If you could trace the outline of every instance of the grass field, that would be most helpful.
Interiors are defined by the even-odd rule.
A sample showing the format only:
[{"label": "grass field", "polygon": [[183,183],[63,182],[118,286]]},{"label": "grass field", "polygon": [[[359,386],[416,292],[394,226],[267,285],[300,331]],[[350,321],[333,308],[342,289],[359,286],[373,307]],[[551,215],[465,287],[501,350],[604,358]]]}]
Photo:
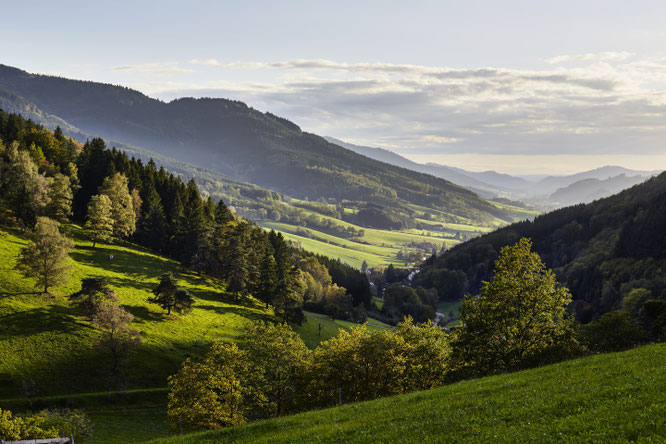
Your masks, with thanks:
[{"label": "grass field", "polygon": [[[92,346],[95,334],[85,315],[68,303],[66,296],[78,290],[82,278],[95,275],[106,276],[110,285],[117,293],[121,305],[136,317],[132,325],[142,333],[144,342],[128,366],[128,379],[137,387],[162,387],[186,357],[203,355],[212,341],[221,340],[232,341],[238,338],[244,324],[251,320],[272,317],[257,301],[249,300],[241,304],[232,301],[217,282],[189,273],[175,262],[152,254],[139,248],[105,245],[92,249],[90,243],[82,238],[79,228],[73,227],[72,231],[76,244],[70,254],[73,271],[69,284],[54,289],[51,295],[36,294],[32,282],[23,278],[13,268],[20,250],[27,242],[18,232],[4,231],[0,237],[0,323],[4,327],[0,331],[0,397],[17,397],[21,380],[33,379],[41,393],[47,395],[104,388],[103,382],[89,376],[104,373],[100,368],[104,363]],[[147,301],[160,275],[171,271],[195,298],[194,310],[188,315],[166,315],[160,307]]]},{"label": "grass field", "polygon": [[593,356],[526,371],[460,382],[432,390],[312,412],[250,424],[245,426],[153,441],[154,444],[181,443],[282,443],[305,442],[329,443],[402,442],[491,442],[514,443],[583,442],[623,442],[662,443],[666,435],[666,344],[658,344],[618,353]]},{"label": "grass field", "polygon": [[[0,407],[18,412],[28,409],[28,400],[21,387],[22,381],[34,380],[37,391],[34,402],[36,407],[59,406],[84,408],[94,422],[94,443],[139,442],[169,434],[165,421],[167,377],[175,373],[186,358],[204,356],[213,340],[238,341],[246,323],[252,320],[273,319],[273,315],[254,299],[248,297],[240,303],[232,299],[219,282],[198,276],[181,267],[177,262],[160,257],[136,246],[99,245],[94,250],[77,227],[68,227],[76,245],[69,255],[73,273],[68,283],[53,289],[48,296],[35,291],[33,281],[23,278],[14,268],[20,249],[28,243],[21,232],[5,228],[0,230],[0,369]],[[128,362],[126,376],[130,384],[123,395],[114,394],[109,400],[104,377],[107,361],[93,346],[96,335],[86,316],[68,303],[67,296],[79,289],[81,279],[89,276],[105,276],[119,298],[120,304],[135,316],[133,327],[141,331],[144,342]],[[194,310],[186,315],[167,315],[160,307],[147,301],[160,275],[170,271],[195,297]],[[310,348],[355,324],[312,313],[306,313],[308,321],[297,329]],[[389,327],[375,320],[369,320],[371,329]],[[322,323],[322,334],[318,335],[318,324]]]},{"label": "grass field", "polygon": [[[347,330],[359,324],[343,320],[332,320],[329,316],[305,311],[306,321],[300,326],[295,327],[295,331],[299,334],[305,343],[310,348],[315,348],[321,342],[329,339],[338,335],[339,330],[343,329]],[[372,318],[368,318],[367,322],[369,330],[384,329],[393,329],[394,327]],[[320,334],[319,330],[319,324],[322,328]]]}]

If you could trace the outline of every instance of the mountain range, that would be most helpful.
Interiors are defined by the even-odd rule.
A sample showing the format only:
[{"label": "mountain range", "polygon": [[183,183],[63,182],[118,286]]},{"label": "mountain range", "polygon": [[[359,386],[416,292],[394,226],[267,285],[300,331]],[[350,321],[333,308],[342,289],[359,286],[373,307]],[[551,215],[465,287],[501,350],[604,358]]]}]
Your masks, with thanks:
[{"label": "mountain range", "polygon": [[90,134],[149,150],[190,164],[203,166],[233,178],[282,192],[297,198],[314,200],[325,199],[369,202],[384,207],[405,209],[410,205],[435,207],[449,213],[452,219],[461,218],[478,221],[490,221],[496,218],[511,222],[512,218],[508,211],[484,200],[471,191],[443,179],[365,157],[302,130],[295,124],[270,113],[262,113],[238,101],[206,98],[201,99],[185,98],[166,103],[125,87],[28,73],[19,69],[0,65],[0,85],[3,107],[8,111],[26,113],[47,126],[60,125],[67,134],[75,137]]},{"label": "mountain range", "polygon": [[517,176],[491,171],[475,172],[456,167],[432,163],[420,164],[387,149],[356,145],[330,137],[325,138],[331,142],[363,155],[377,160],[438,177],[474,191],[485,199],[493,199],[499,197],[519,200],[529,203],[536,203],[544,209],[550,209],[580,203],[586,203],[601,198],[609,196],[658,174],[659,170],[649,171],[633,170],[618,166],[606,166],[574,174],[562,176]]}]

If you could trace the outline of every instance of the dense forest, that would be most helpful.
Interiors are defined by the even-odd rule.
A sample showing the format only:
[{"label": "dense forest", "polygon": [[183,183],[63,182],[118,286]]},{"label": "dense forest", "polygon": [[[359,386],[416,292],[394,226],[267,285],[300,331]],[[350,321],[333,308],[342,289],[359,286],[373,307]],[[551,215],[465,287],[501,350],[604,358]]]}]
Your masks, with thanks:
[{"label": "dense forest", "polygon": [[[0,111],[0,138],[3,160],[3,184],[2,191],[8,212],[3,214],[4,219],[15,219],[26,228],[32,227],[40,215],[65,222],[71,219],[86,225],[92,241],[116,239],[135,242],[163,255],[173,258],[200,273],[223,279],[227,284],[227,288],[239,297],[250,294],[275,307],[277,314],[287,321],[299,323],[303,317],[301,309],[308,298],[319,301],[322,311],[335,310],[339,318],[350,318],[354,312],[361,319],[371,306],[369,283],[364,275],[344,264],[290,247],[279,232],[267,232],[250,222],[234,216],[224,202],[202,197],[194,180],[184,183],[180,177],[156,166],[152,160],[145,164],[114,148],[109,150],[102,139],[96,138],[82,145],[63,134],[59,127],[54,133],[18,115]],[[128,215],[120,216],[113,215],[117,203],[123,200],[123,195],[127,199]],[[104,194],[109,196],[109,216],[103,216],[103,200],[98,198]],[[304,292],[310,280],[318,281],[317,291]],[[104,234],[104,217],[112,219],[108,233]],[[306,265],[318,272],[316,280],[306,269]],[[124,216],[124,228],[117,228],[118,223]],[[335,284],[337,293],[328,288]]]},{"label": "dense forest", "polygon": [[492,265],[502,247],[512,244],[522,237],[531,237],[534,247],[548,266],[553,268],[560,282],[570,289],[574,299],[571,307],[580,321],[587,322],[598,319],[602,315],[630,304],[636,317],[644,320],[645,316],[641,309],[644,302],[650,299],[666,300],[666,281],[663,271],[666,266],[666,237],[662,226],[666,216],[666,174],[662,174],[616,195],[590,203],[568,207],[539,216],[535,220],[516,223],[457,246],[437,257],[432,257],[425,262],[415,279],[416,284],[429,288],[436,288],[443,299],[457,300],[467,293],[478,294],[483,282],[492,278]]},{"label": "dense forest", "polygon": [[[480,222],[490,221],[497,217],[511,222],[512,214],[485,201],[472,192],[441,179],[374,160],[329,142],[319,136],[301,131],[297,125],[269,113],[262,113],[240,102],[221,99],[179,99],[167,104],[126,88],[97,83],[30,74],[8,66],[0,66],[0,84],[5,91],[1,95],[5,107],[14,112],[29,111],[50,124],[61,121],[64,134],[80,137],[81,133],[97,135],[109,140],[142,147],[179,160],[208,167],[231,177],[276,190],[297,198],[347,200],[358,200],[389,208],[399,208],[408,203],[441,209],[450,214],[451,220],[461,217]],[[359,220],[374,223],[387,215],[370,214]],[[404,226],[405,222],[391,221],[388,226]]]}]

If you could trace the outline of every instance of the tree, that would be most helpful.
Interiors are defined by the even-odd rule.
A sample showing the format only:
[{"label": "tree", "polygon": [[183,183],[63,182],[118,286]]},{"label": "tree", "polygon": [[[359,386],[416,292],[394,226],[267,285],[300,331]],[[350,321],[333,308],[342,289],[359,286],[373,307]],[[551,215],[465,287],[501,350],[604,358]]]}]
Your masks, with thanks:
[{"label": "tree", "polygon": [[55,221],[45,217],[39,217],[35,226],[29,233],[31,241],[28,245],[22,249],[16,267],[24,276],[37,278],[36,287],[43,288],[44,293],[48,292],[49,287],[66,282],[69,278],[71,267],[68,263],[68,252],[73,246],[73,242],[59,232],[59,224]]},{"label": "tree", "polygon": [[169,389],[167,418],[173,430],[177,430],[180,424],[187,430],[193,431],[245,424],[248,410],[246,403],[250,391],[246,382],[249,372],[246,352],[239,349],[237,345],[215,342],[202,363],[193,362],[188,358],[183,364],[179,372],[168,380]]},{"label": "tree", "polygon": [[54,177],[48,179],[48,193],[49,201],[45,208],[48,216],[62,223],[67,222],[72,214],[72,205],[73,195],[70,180],[70,178],[60,173],[56,173]]},{"label": "tree", "polygon": [[130,327],[133,316],[120,307],[117,303],[103,303],[99,307],[93,319],[93,325],[99,330],[99,337],[95,344],[95,346],[108,353],[110,360],[110,367],[109,371],[110,381],[109,390],[118,386],[121,380],[121,372],[122,366],[132,350],[142,343],[142,339],[138,331]]},{"label": "tree", "polygon": [[105,178],[100,190],[100,194],[107,196],[111,203],[111,217],[113,221],[113,235],[119,238],[123,238],[132,234],[136,228],[136,219],[133,200],[128,188],[128,178],[123,174],[117,173],[112,176]]},{"label": "tree", "polygon": [[303,302],[302,292],[303,290],[303,283],[300,276],[300,270],[295,266],[291,266],[283,278],[278,284],[274,302],[274,310],[276,315],[285,322],[298,325],[302,323],[305,317],[302,310]]},{"label": "tree", "polygon": [[187,313],[192,310],[193,299],[190,293],[186,290],[178,286],[176,280],[170,272],[162,275],[158,286],[152,291],[155,297],[147,299],[151,302],[158,304],[170,314],[172,309],[179,313]]},{"label": "tree", "polygon": [[116,303],[118,300],[116,295],[108,285],[107,278],[100,276],[94,277],[84,278],[81,283],[81,290],[69,296],[70,301],[82,308],[93,317],[103,303]]},{"label": "tree", "polygon": [[98,242],[107,242],[112,238],[113,234],[112,204],[108,196],[104,195],[97,195],[92,197],[88,206],[87,219],[84,229],[87,234],[93,243],[93,249]]},{"label": "tree", "polygon": [[261,263],[258,287],[255,296],[260,300],[266,304],[266,307],[274,302],[275,294],[277,290],[277,269],[271,245],[267,243]]},{"label": "tree", "polygon": [[139,191],[135,187],[130,193],[132,204],[132,210],[133,208],[135,222],[140,220],[141,214],[142,199],[141,199]]},{"label": "tree", "polygon": [[549,362],[573,353],[578,347],[574,332],[573,318],[567,316],[566,307],[571,301],[571,295],[567,289],[558,285],[553,272],[545,267],[538,254],[531,251],[532,244],[529,239],[524,238],[512,246],[504,247],[495,263],[494,280],[484,283],[481,295],[475,298],[467,296],[463,301],[461,309],[462,326],[457,330],[453,345],[453,357],[456,375],[471,376],[518,369],[544,362]]},{"label": "tree", "polygon": [[583,326],[583,331],[584,337],[589,348],[594,351],[604,352],[621,350],[629,348],[645,342],[648,338],[646,333],[636,321],[632,320],[630,313],[625,310],[616,310],[603,314],[598,321],[592,322]]},{"label": "tree", "polygon": [[311,354],[298,334],[288,324],[275,324],[256,322],[248,326],[245,334],[243,347],[246,351],[248,359],[252,364],[252,370],[248,376],[248,382],[256,396],[256,404],[255,408],[259,417],[275,417],[300,408],[299,397],[306,372],[308,368]]},{"label": "tree", "polygon": [[6,165],[2,174],[2,186],[3,196],[14,213],[25,225],[31,226],[36,222],[36,218],[42,214],[48,202],[47,182],[45,177],[38,173],[38,169],[26,151],[18,151],[18,142],[14,142],[7,149],[8,164]]}]

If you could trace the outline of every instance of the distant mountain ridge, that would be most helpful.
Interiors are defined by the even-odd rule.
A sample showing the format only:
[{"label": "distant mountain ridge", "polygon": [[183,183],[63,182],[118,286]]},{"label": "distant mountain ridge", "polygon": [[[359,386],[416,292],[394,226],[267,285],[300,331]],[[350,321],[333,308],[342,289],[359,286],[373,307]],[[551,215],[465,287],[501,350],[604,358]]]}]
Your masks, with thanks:
[{"label": "distant mountain ridge", "polygon": [[439,178],[373,160],[331,143],[316,135],[304,132],[295,124],[269,113],[262,113],[240,102],[223,99],[199,99],[185,98],[166,103],[125,87],[32,74],[0,64],[0,88],[6,92],[5,101],[24,102],[21,106],[32,105],[46,117],[61,119],[87,134],[93,134],[122,143],[139,147],[195,165],[202,165],[233,178],[276,190],[297,198],[366,201],[392,208],[406,209],[409,204],[440,208],[450,213],[452,220],[459,218],[488,222],[498,217],[508,221],[513,219],[507,211],[480,198],[471,191]]},{"label": "distant mountain ridge", "polygon": [[661,171],[645,171],[633,170],[618,166],[606,166],[570,175],[541,177],[537,180],[529,180],[524,177],[501,173],[494,171],[474,172],[455,167],[433,163],[419,164],[387,149],[355,145],[330,137],[325,137],[329,141],[371,158],[442,178],[469,189],[487,199],[493,199],[497,196],[530,203],[535,201],[550,209],[580,203],[585,203],[614,194],[624,189],[644,181]]}]

